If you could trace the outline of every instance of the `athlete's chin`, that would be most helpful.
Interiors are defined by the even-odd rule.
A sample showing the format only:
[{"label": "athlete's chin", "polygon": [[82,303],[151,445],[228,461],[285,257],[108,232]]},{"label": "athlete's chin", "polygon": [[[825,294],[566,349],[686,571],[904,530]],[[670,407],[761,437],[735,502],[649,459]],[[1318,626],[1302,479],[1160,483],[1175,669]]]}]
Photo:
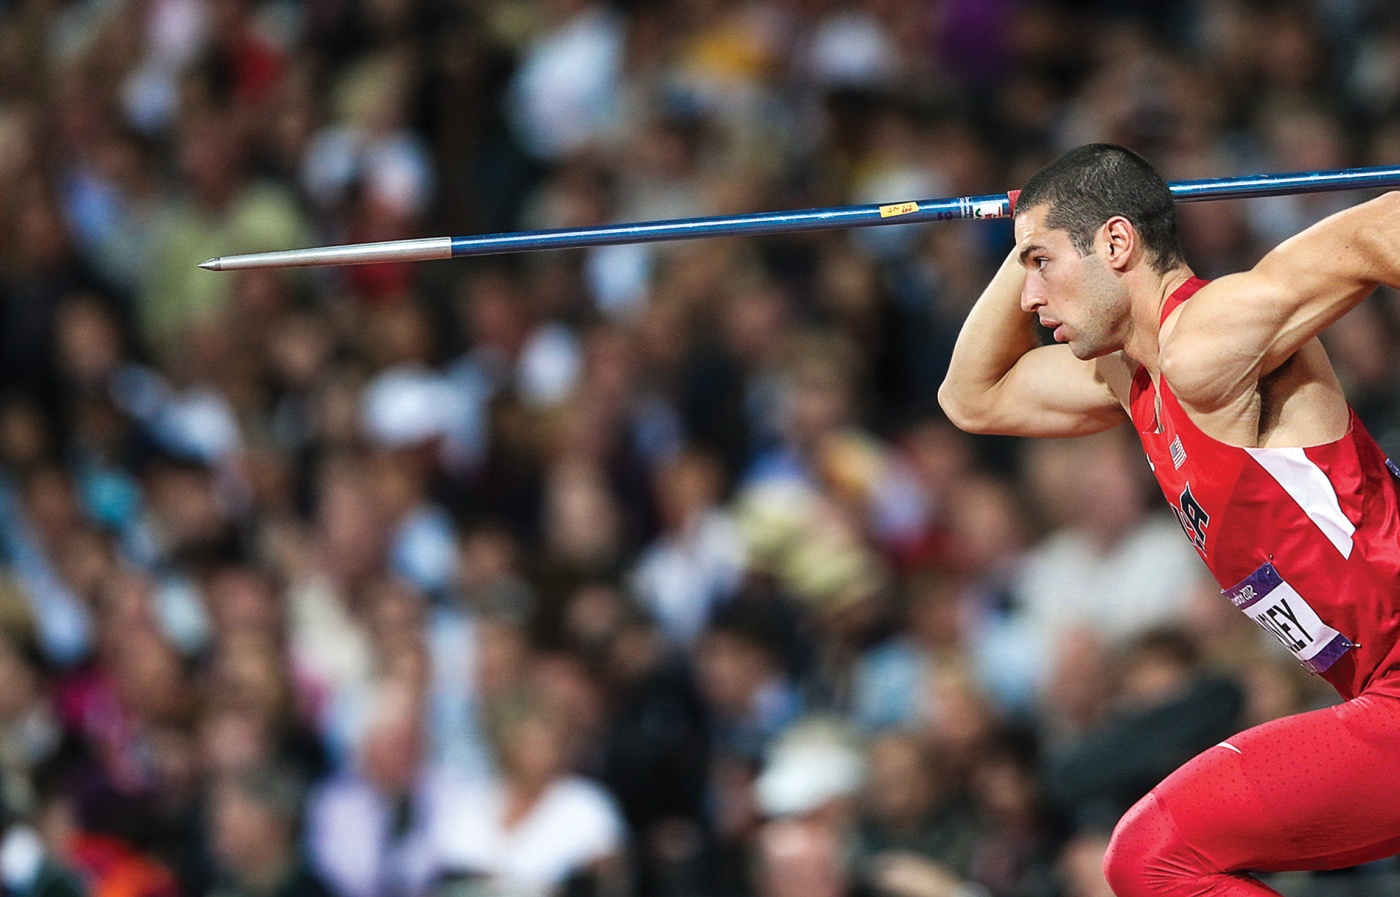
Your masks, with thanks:
[{"label": "athlete's chin", "polygon": [[1067,344],[1073,354],[1080,360],[1091,360],[1109,354],[1109,349],[1096,345],[1075,340],[1071,340]]}]

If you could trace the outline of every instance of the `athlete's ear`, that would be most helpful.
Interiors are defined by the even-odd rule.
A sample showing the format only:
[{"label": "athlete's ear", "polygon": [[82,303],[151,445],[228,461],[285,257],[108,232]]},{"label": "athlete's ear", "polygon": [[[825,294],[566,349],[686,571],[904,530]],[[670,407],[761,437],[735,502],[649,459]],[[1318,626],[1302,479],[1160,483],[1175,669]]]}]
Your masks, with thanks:
[{"label": "athlete's ear", "polygon": [[1130,221],[1122,216],[1113,216],[1101,227],[1099,235],[1105,260],[1110,267],[1116,270],[1123,270],[1128,268],[1138,246],[1136,230]]}]

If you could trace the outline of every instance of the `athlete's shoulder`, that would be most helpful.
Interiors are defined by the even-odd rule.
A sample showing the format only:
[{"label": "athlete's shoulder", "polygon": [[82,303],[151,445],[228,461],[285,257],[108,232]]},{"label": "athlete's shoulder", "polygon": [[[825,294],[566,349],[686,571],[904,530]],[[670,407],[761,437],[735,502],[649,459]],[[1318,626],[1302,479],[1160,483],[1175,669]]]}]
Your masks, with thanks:
[{"label": "athlete's shoulder", "polygon": [[1279,311],[1284,305],[1277,284],[1251,270],[1223,276],[1204,283],[1185,301],[1181,301],[1168,314],[1159,331],[1158,368],[1161,378],[1169,382],[1175,395],[1197,411],[1214,411],[1252,400],[1260,378],[1278,365],[1264,366],[1259,357],[1257,330],[1270,331],[1280,325]]},{"label": "athlete's shoulder", "polygon": [[1162,335],[1163,345],[1173,341],[1180,348],[1190,348],[1200,337],[1219,334],[1214,328],[1254,306],[1264,306],[1278,299],[1283,289],[1276,280],[1262,276],[1253,269],[1231,273],[1209,280],[1193,277],[1173,294],[1164,308]]}]

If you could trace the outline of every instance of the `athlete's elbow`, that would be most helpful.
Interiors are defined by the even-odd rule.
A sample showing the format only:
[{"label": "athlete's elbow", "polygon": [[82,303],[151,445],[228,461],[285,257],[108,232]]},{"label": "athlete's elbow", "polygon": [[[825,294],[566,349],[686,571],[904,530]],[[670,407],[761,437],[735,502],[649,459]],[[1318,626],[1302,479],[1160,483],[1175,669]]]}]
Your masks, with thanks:
[{"label": "athlete's elbow", "polygon": [[1379,269],[1373,279],[1392,287],[1400,286],[1400,232],[1400,191],[1390,191],[1372,200],[1367,204],[1371,209],[1375,220],[1357,230],[1356,238],[1362,241],[1362,252]]},{"label": "athlete's elbow", "polygon": [[990,417],[988,413],[988,403],[983,399],[979,401],[979,395],[959,386],[955,381],[948,379],[941,384],[937,396],[939,404],[949,421],[960,430],[971,433],[987,433],[991,431]]},{"label": "athlete's elbow", "polygon": [[1393,217],[1400,215],[1400,190],[1390,190],[1381,194],[1372,201],[1374,205],[1380,209],[1383,214]]}]

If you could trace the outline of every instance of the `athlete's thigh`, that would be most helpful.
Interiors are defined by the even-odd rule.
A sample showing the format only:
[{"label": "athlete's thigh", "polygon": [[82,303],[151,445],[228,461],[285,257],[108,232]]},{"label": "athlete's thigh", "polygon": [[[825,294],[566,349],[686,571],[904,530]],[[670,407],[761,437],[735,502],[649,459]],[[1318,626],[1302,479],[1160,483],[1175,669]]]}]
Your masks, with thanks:
[{"label": "athlete's thigh", "polygon": [[1184,841],[1220,871],[1307,869],[1333,868],[1388,856],[1400,848],[1400,795],[1393,784],[1400,781],[1400,697],[1365,695],[1338,705],[1269,722],[1246,731],[1195,757],[1154,789],[1161,805],[1170,813]]}]

